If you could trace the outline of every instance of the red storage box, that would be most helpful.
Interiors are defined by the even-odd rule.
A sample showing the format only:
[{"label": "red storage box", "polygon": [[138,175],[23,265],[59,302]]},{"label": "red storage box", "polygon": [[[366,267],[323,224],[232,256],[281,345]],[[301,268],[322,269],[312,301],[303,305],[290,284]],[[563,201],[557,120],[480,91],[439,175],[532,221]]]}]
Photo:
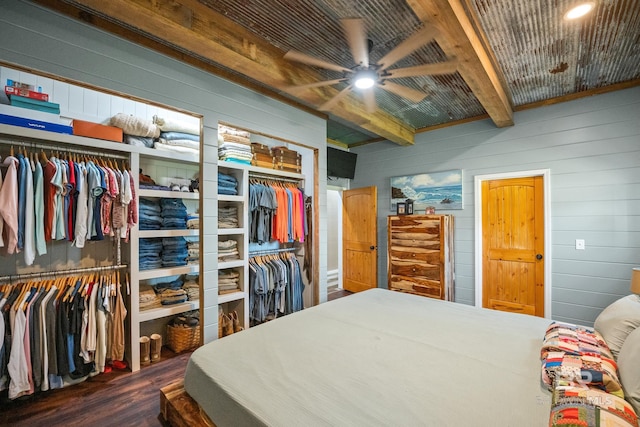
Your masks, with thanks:
[{"label": "red storage box", "polygon": [[72,124],[73,128],[73,135],[82,136],[118,142],[123,142],[123,132],[121,128],[103,125],[96,123],[79,120],[74,119]]}]

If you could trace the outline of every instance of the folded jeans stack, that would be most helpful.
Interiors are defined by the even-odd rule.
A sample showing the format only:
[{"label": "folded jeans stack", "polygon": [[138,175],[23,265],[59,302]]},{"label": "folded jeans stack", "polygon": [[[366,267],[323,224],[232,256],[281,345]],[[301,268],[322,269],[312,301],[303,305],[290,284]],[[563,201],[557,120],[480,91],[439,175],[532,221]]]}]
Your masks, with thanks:
[{"label": "folded jeans stack", "polygon": [[223,262],[229,261],[236,260],[240,259],[239,254],[237,247],[237,241],[231,239],[228,240],[224,241],[218,241],[218,261]]},{"label": "folded jeans stack", "polygon": [[219,270],[218,277],[218,290],[219,294],[223,294],[228,293],[235,292],[239,290],[239,273],[233,270]]},{"label": "folded jeans stack", "polygon": [[236,178],[230,175],[225,174],[221,172],[218,172],[218,194],[227,195],[238,195],[237,185],[238,185]]},{"label": "folded jeans stack", "polygon": [[188,229],[198,229],[199,227],[199,213],[188,213],[187,215],[187,219],[186,224]]},{"label": "folded jeans stack", "polygon": [[163,247],[162,239],[158,238],[141,238],[139,241],[139,270],[146,270],[159,268],[163,266],[161,255]]},{"label": "folded jeans stack", "polygon": [[187,259],[187,264],[198,264],[199,260],[199,237],[193,236],[184,237],[187,242],[187,250],[188,254]]},{"label": "folded jeans stack", "polygon": [[184,237],[166,237],[161,239],[162,243],[162,252],[161,261],[163,267],[174,267],[187,265],[188,250],[187,246],[187,242]]},{"label": "folded jeans stack", "polygon": [[153,199],[140,198],[138,211],[139,219],[139,230],[157,230],[161,229],[162,225],[161,207],[157,200]]},{"label": "folded jeans stack", "polygon": [[239,228],[238,215],[238,211],[237,207],[233,206],[226,207],[219,207],[218,212],[218,228]]},{"label": "folded jeans stack", "polygon": [[171,198],[164,198],[160,200],[162,224],[162,229],[187,229],[187,211],[186,207],[181,199]]},{"label": "folded jeans stack", "polygon": [[180,276],[170,281],[160,282],[155,285],[155,290],[160,300],[161,305],[170,305],[182,303],[187,300],[187,292],[182,287],[184,283],[182,276]]}]

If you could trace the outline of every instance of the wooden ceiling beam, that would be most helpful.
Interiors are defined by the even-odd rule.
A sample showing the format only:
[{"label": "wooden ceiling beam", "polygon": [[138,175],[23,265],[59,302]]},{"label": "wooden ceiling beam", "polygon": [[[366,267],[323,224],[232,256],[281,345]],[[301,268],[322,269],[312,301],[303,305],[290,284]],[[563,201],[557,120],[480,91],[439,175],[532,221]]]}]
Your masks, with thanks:
[{"label": "wooden ceiling beam", "polygon": [[[196,0],[79,0],[70,2],[87,12],[112,21],[147,37],[161,41],[179,52],[187,52],[230,69],[268,87],[275,88],[316,82],[323,79],[312,67],[292,63],[283,59],[284,53],[223,15],[217,13]],[[362,101],[351,95],[337,104],[330,113],[341,119],[354,124],[368,131],[401,145],[412,145],[414,140],[414,129],[391,115],[379,110],[368,114]],[[314,106],[322,105],[338,93],[337,89],[327,87],[289,94],[302,102]],[[68,13],[62,2],[39,1],[55,10]],[[92,19],[86,19],[90,24]]]},{"label": "wooden ceiling beam", "polygon": [[490,54],[486,50],[463,5],[460,0],[407,0],[407,4],[411,7],[418,18],[427,25],[437,25],[440,34],[435,39],[447,56],[457,58],[459,62],[458,71],[467,84],[497,127],[504,127],[513,125],[513,111],[511,102],[507,94],[510,93],[505,88],[500,70],[493,65]]}]

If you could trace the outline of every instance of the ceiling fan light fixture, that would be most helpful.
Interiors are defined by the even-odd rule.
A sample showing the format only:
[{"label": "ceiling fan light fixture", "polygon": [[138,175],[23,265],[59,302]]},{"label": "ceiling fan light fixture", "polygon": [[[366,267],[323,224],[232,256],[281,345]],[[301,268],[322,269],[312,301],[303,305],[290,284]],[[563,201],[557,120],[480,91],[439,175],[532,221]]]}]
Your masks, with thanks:
[{"label": "ceiling fan light fixture", "polygon": [[565,13],[564,18],[567,20],[572,20],[577,19],[587,14],[592,11],[595,6],[595,2],[585,2],[587,3],[582,3],[576,6],[571,8],[570,10]]},{"label": "ceiling fan light fixture", "polygon": [[367,89],[373,87],[378,78],[377,72],[369,69],[357,71],[354,77],[353,81],[354,86],[360,89]]}]

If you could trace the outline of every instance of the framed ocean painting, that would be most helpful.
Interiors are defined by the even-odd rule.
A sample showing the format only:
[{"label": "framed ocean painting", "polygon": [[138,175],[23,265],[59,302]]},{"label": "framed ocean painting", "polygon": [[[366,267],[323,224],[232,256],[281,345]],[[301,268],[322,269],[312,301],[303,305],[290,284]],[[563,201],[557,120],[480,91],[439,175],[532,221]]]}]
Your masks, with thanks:
[{"label": "framed ocean painting", "polygon": [[413,200],[414,206],[413,212],[417,214],[424,214],[426,209],[430,207],[434,207],[436,212],[444,210],[463,209],[462,192],[462,169],[444,171],[404,176],[391,177],[391,211],[395,213],[397,202],[404,202],[408,199]]}]

